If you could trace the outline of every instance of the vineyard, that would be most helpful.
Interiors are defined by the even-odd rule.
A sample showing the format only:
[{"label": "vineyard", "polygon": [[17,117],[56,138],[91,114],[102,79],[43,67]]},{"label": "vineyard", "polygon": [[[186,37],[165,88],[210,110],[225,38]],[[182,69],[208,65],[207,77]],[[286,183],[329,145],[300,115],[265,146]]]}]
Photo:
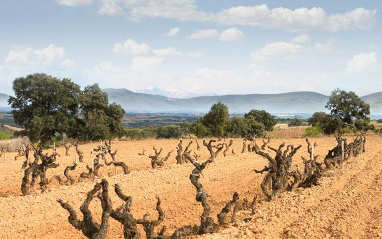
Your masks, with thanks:
[{"label": "vineyard", "polygon": [[[118,141],[79,144],[40,151],[41,161],[36,165],[51,165],[41,172],[31,170],[30,177],[26,177],[26,169],[31,168],[35,159],[33,152],[38,152],[38,147],[30,149],[30,162],[26,162],[25,154],[18,157],[19,152],[9,152],[0,156],[0,238],[83,238],[89,228],[75,229],[70,223],[70,210],[76,214],[78,221],[85,221],[87,217],[83,210],[85,201],[91,214],[91,223],[102,224],[97,233],[102,234],[102,226],[109,209],[129,214],[136,224],[136,230],[142,238],[159,236],[163,239],[177,233],[179,239],[182,235],[201,234],[197,238],[369,238],[382,237],[382,199],[382,189],[381,136],[368,135],[364,137],[358,136],[310,138],[308,142],[303,138],[261,139],[228,139],[166,140]],[[112,216],[108,220],[107,238],[123,238],[129,224],[122,224]],[[345,151],[341,152],[342,141]]]}]

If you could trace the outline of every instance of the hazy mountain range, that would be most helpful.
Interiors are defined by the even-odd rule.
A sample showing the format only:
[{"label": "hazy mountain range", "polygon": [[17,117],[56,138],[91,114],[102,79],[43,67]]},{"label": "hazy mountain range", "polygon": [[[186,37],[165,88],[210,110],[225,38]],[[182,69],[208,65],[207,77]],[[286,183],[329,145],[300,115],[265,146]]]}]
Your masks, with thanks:
[{"label": "hazy mountain range", "polygon": [[[103,89],[108,93],[110,102],[115,102],[119,104],[128,112],[208,112],[214,103],[221,102],[228,106],[230,113],[245,113],[253,109],[265,110],[271,113],[306,113],[310,114],[316,112],[322,111],[327,112],[325,106],[330,97],[328,96],[314,92],[295,92],[276,94],[257,94],[235,95],[207,96],[202,96],[184,99],[172,98],[164,96],[141,93],[137,93],[124,89]],[[382,92],[361,97],[360,98],[371,105],[371,115],[382,115]]]},{"label": "hazy mountain range", "polygon": [[[321,111],[328,112],[325,106],[330,96],[328,96],[314,92],[295,92],[276,94],[257,94],[235,95],[207,96],[202,96],[187,98],[178,98],[152,94],[142,93],[137,93],[124,89],[103,89],[109,96],[109,102],[115,102],[123,107],[126,112],[158,113],[161,112],[185,113],[202,112],[200,113],[208,112],[214,103],[221,102],[228,106],[230,113],[247,113],[252,109],[265,110],[270,113],[277,114],[284,114],[282,113],[292,114],[305,113],[310,114]],[[371,115],[382,115],[382,92],[362,96],[361,99],[370,104],[371,108]],[[7,101],[9,96],[5,94],[0,94],[0,108],[9,107]],[[158,88],[157,94],[161,92]]]},{"label": "hazy mountain range", "polygon": [[213,96],[216,94],[199,94],[191,93],[189,92],[176,89],[161,89],[157,87],[153,87],[142,90],[138,90],[137,93],[142,93],[154,95],[158,95],[167,97],[171,98],[186,99],[203,96]]}]

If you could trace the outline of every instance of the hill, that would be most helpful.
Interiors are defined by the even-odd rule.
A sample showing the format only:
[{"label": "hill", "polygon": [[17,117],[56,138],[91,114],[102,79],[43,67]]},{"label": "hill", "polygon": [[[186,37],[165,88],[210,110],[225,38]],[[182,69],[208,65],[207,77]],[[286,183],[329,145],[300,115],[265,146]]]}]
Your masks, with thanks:
[{"label": "hill", "polygon": [[258,94],[236,95],[208,96],[204,96],[185,99],[170,98],[163,96],[140,93],[135,93],[125,89],[103,89],[108,93],[110,102],[115,102],[119,104],[128,112],[208,112],[214,103],[221,102],[227,105],[231,113],[245,113],[252,109],[265,110],[272,113],[312,113],[318,111],[325,111],[324,107],[329,97],[315,92],[295,92],[279,94]]},{"label": "hill", "polygon": [[[328,96],[314,92],[305,91],[274,94],[257,94],[235,95],[207,96],[203,96],[184,99],[167,97],[158,95],[154,95],[143,93],[137,93],[124,89],[110,89],[103,89],[109,96],[109,101],[118,103],[128,112],[139,112],[152,113],[165,112],[170,113],[187,112],[208,112],[214,103],[221,102],[228,106],[230,113],[237,114],[244,114],[252,109],[265,110],[271,113],[280,113],[297,114],[306,113],[310,114],[322,111],[327,112],[325,106],[330,97]],[[359,97],[371,106],[371,115],[382,115],[382,92],[379,92],[361,97]]]},{"label": "hill", "polygon": [[[109,102],[115,102],[123,107],[126,112],[143,113],[203,113],[208,112],[214,103],[221,102],[228,106],[230,113],[235,114],[241,114],[249,112],[252,109],[265,110],[268,112],[276,114],[279,113],[298,114],[305,113],[310,114],[322,111],[327,112],[325,106],[330,96],[328,96],[314,92],[305,91],[299,92],[293,92],[277,94],[257,94],[235,95],[207,96],[202,96],[190,98],[174,98],[158,95],[143,93],[138,93],[125,89],[113,89],[109,88],[103,90],[109,95]],[[382,115],[382,92],[359,97],[371,106],[371,115]],[[0,93],[0,110],[11,110],[7,102],[9,95]]]},{"label": "hill", "polygon": [[0,94],[0,109],[2,108],[6,108],[10,107],[8,105],[8,101],[9,95],[1,93]]},{"label": "hill", "polygon": [[370,110],[372,115],[382,115],[382,92],[378,92],[376,93],[375,93],[361,97],[360,98],[365,102],[369,104],[370,104]]}]

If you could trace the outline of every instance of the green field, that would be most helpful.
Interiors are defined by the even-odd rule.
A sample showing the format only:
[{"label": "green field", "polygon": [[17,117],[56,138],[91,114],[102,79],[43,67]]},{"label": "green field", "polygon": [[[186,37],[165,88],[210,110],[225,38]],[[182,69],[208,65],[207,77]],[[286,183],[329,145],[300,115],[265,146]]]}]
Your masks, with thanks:
[{"label": "green field", "polygon": [[129,113],[124,116],[122,121],[122,125],[132,128],[136,128],[148,126],[162,126],[182,123],[183,121],[194,122],[198,118],[203,117],[204,114],[186,114],[178,113],[174,114],[168,113]]}]

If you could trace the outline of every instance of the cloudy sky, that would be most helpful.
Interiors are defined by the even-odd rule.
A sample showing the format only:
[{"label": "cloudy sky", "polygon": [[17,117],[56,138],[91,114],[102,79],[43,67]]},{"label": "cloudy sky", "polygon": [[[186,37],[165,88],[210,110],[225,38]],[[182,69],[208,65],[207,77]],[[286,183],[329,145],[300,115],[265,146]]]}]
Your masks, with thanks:
[{"label": "cloudy sky", "polygon": [[12,83],[15,78],[34,73],[44,73],[61,78],[69,78],[83,87],[98,82],[101,88],[124,88],[134,91],[155,87],[166,89],[177,89],[202,94],[210,93],[221,94],[279,93],[297,91],[313,91],[328,95],[336,88],[354,91],[360,96],[381,91],[382,61],[381,0],[335,0],[308,1],[304,0],[279,0],[267,1],[245,0],[226,1],[216,0],[29,0],[4,1],[0,2],[0,93],[13,94]]}]

